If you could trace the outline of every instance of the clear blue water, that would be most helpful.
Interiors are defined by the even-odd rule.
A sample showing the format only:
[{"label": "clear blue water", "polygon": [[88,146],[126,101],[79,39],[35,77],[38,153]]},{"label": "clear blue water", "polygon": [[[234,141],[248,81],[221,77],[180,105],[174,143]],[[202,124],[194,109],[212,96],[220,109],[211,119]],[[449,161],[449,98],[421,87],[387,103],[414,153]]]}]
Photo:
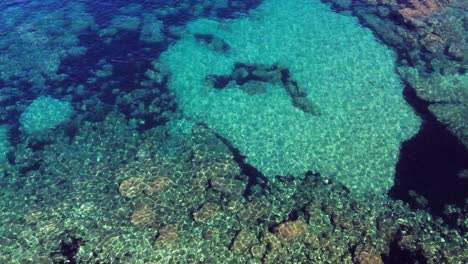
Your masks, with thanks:
[{"label": "clear blue water", "polygon": [[196,1],[192,0],[166,1],[1,1],[0,11],[0,263],[466,263],[468,163],[466,116],[466,78],[460,41],[463,35],[463,10],[457,2],[361,2],[305,0]]}]

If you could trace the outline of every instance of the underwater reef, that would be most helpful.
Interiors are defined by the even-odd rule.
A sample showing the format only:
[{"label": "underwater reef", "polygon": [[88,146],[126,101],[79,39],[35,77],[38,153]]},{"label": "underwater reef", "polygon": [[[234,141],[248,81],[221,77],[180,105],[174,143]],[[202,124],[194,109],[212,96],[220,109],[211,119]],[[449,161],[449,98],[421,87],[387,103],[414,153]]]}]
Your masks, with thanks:
[{"label": "underwater reef", "polygon": [[40,0],[0,2],[0,202],[0,263],[146,263],[355,263],[359,264],[398,263],[468,263],[468,172],[466,48],[466,8],[461,1],[415,0],[408,1],[378,0],[353,1],[343,0],[273,0],[81,1]]},{"label": "underwater reef", "polygon": [[[414,212],[406,205],[382,195],[369,193],[365,197],[356,196],[341,184],[312,173],[290,176],[278,177],[274,184],[255,173],[223,139],[205,126],[185,124],[181,120],[137,134],[121,113],[110,113],[103,122],[86,122],[70,143],[68,136],[58,133],[51,135],[56,141],[33,153],[26,145],[18,146],[22,169],[8,168],[8,178],[2,179],[2,189],[15,192],[2,192],[0,203],[2,210],[2,247],[0,258],[3,263],[64,263],[68,261],[79,263],[214,263],[226,262],[237,263],[392,263],[404,257],[407,263],[463,263],[466,258],[466,239],[459,231],[449,228],[423,210]],[[41,163],[38,169],[29,169],[34,161]],[[466,235],[466,221],[459,226]]]}]

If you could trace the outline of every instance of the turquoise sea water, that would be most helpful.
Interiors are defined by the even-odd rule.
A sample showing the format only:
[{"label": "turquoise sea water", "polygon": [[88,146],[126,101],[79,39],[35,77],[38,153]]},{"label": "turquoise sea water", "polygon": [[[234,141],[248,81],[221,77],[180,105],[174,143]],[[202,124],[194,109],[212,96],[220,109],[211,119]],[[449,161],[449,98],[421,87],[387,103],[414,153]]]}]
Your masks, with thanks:
[{"label": "turquoise sea water", "polygon": [[455,3],[416,1],[401,3],[389,1],[361,2],[306,0],[194,1],[9,1],[0,4],[0,263],[467,263],[468,220],[467,82],[459,36],[466,35],[462,22],[465,11]]}]

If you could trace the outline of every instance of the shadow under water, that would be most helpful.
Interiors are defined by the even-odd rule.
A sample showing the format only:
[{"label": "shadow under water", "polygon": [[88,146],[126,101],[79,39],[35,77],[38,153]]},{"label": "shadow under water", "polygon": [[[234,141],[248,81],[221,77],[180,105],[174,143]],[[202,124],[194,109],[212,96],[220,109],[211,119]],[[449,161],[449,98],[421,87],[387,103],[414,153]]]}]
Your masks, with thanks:
[{"label": "shadow under water", "polygon": [[[414,208],[428,207],[433,215],[442,215],[445,205],[452,204],[463,206],[464,200],[467,198],[468,180],[459,176],[461,171],[468,168],[468,149],[442,124],[438,121],[428,109],[429,103],[417,97],[416,92],[407,85],[404,91],[405,100],[410,104],[423,121],[419,132],[413,137],[402,144],[400,152],[400,157],[396,167],[395,184],[390,191],[390,196],[396,199],[400,199],[408,203]],[[413,195],[410,195],[410,191],[413,191],[420,195],[425,196],[418,199]],[[426,204],[421,204],[421,199],[427,199]]]}]

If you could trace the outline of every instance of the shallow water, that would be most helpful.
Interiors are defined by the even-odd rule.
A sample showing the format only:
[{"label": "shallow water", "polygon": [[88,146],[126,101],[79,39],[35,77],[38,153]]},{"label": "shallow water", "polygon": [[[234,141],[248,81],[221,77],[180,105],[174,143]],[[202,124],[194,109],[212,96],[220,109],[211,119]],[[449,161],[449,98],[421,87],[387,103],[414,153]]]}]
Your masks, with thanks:
[{"label": "shallow water", "polygon": [[0,263],[466,263],[468,162],[466,118],[466,75],[456,36],[463,34],[462,13],[456,2],[386,3],[306,0],[196,1],[3,1],[0,5],[0,204]]}]

